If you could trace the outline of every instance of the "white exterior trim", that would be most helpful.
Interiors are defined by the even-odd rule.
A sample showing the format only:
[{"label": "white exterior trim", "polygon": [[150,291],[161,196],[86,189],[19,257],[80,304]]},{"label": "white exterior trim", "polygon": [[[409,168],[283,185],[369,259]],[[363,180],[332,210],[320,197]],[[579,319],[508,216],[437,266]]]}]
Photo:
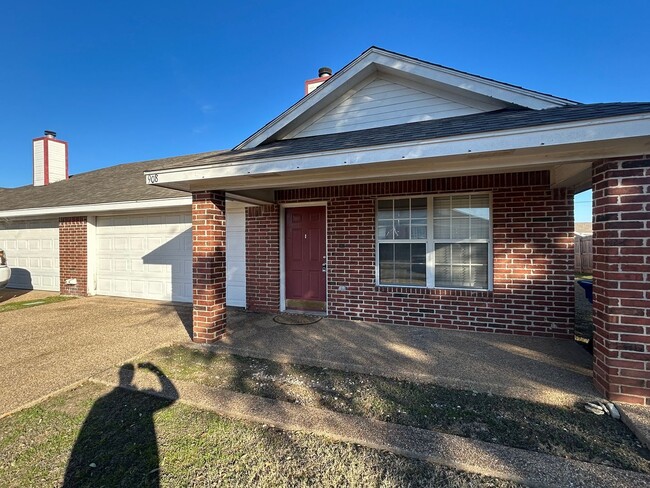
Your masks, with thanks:
[{"label": "white exterior trim", "polygon": [[191,205],[192,201],[191,196],[183,197],[153,200],[144,200],[121,202],[115,202],[94,204],[31,208],[2,211],[2,217],[13,218],[68,215],[73,214],[78,215],[82,215],[110,212],[133,211],[140,211],[154,209],[170,208]]},{"label": "white exterior trim", "polygon": [[[555,148],[559,150],[568,145],[602,142],[621,142],[628,138],[647,137],[650,132],[650,113],[625,116],[507,130],[477,133],[429,140],[360,148],[351,150],[338,150],[308,155],[300,155],[246,162],[240,162],[207,166],[170,169],[144,173],[157,175],[159,184],[214,180],[222,183],[229,191],[227,178],[237,178],[237,189],[272,187],[265,178],[246,178],[252,175],[263,175],[274,176],[280,173],[287,179],[296,182],[298,174],[283,174],[308,170],[324,170],[377,163],[484,154],[525,149]],[[540,157],[531,161],[516,163],[520,170],[549,163],[554,161],[540,152]],[[498,170],[506,167],[498,158],[492,162],[482,164],[483,170]],[[624,155],[618,146],[611,156]],[[274,184],[281,185],[283,178],[273,177]],[[562,162],[561,153],[555,161]],[[607,153],[599,157],[610,157]]]},{"label": "white exterior trim", "polygon": [[88,295],[92,296],[96,295],[97,289],[97,219],[94,215],[87,217],[87,291]]},{"label": "white exterior trim", "polygon": [[376,48],[370,48],[356,59],[339,71],[326,82],[234,148],[236,150],[253,148],[284,131],[291,131],[290,127],[294,122],[301,123],[305,117],[311,117],[324,100],[326,105],[332,96],[337,98],[363,78],[377,71],[400,75],[424,83],[429,82],[513,104],[534,109],[542,109],[576,104],[575,102],[487,79],[393,53]]}]

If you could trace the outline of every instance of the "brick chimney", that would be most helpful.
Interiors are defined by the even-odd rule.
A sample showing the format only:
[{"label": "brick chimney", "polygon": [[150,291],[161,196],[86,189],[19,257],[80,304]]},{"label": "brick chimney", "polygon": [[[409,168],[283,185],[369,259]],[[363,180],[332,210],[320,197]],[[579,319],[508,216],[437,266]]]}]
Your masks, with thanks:
[{"label": "brick chimney", "polygon": [[68,143],[60,140],[56,139],[56,133],[52,131],[45,131],[43,137],[33,139],[33,186],[43,186],[68,178]]},{"label": "brick chimney", "polygon": [[318,77],[313,79],[307,80],[305,83],[305,95],[310,93],[319,86],[325,82],[328,78],[332,76],[332,69],[328,67],[321,67],[318,72]]}]

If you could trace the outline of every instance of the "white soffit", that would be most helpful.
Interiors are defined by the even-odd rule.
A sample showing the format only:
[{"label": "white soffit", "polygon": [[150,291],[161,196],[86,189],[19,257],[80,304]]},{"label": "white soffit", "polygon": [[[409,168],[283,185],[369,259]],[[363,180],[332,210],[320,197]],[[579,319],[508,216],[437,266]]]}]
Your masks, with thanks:
[{"label": "white soffit", "polygon": [[369,49],[334,75],[327,81],[237,146],[235,150],[254,148],[266,141],[284,138],[306,126],[312,121],[321,117],[326,110],[333,104],[352,95],[367,80],[371,81],[378,76],[388,76],[430,87],[433,93],[437,91],[456,94],[456,96],[470,98],[487,106],[517,106],[535,109],[542,109],[570,105],[575,105],[572,101],[536,92],[425,62],[373,47]]},{"label": "white soffit", "polygon": [[[317,170],[330,172],[344,168],[361,167],[367,172],[371,165],[400,162],[403,168],[410,161],[417,162],[458,158],[465,158],[467,164],[480,158],[494,156],[494,163],[489,168],[494,172],[507,168],[502,159],[504,153],[523,150],[530,152],[530,157],[520,163],[520,170],[554,162],[586,160],[646,153],[650,148],[650,113],[625,116],[491,132],[475,133],[424,141],[413,141],[404,143],[360,148],[232,163],[162,170],[145,174],[157,174],[158,184],[186,189],[193,185],[220,186],[230,191],[259,188],[272,188],[284,178],[297,180],[301,173]],[[237,187],[230,187],[228,182],[237,179]]]}]

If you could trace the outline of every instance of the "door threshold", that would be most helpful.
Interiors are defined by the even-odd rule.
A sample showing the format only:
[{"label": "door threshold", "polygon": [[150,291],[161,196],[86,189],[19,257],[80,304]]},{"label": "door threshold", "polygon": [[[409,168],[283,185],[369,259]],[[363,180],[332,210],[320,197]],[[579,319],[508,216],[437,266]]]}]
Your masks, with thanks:
[{"label": "door threshold", "polygon": [[288,310],[294,311],[297,313],[309,313],[318,312],[325,313],[327,309],[326,302],[322,301],[315,300],[295,299],[285,299],[285,308],[288,312]]},{"label": "door threshold", "polygon": [[327,317],[327,312],[325,311],[303,310],[295,309],[285,309],[282,313],[297,315],[301,315],[299,314],[314,316]]}]

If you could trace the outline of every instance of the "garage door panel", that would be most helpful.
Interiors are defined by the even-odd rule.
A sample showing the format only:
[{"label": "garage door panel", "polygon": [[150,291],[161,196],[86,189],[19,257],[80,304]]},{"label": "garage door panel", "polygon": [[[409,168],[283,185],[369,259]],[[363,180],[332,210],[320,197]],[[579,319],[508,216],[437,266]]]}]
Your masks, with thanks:
[{"label": "garage door panel", "polygon": [[36,289],[52,291],[59,291],[58,226],[58,219],[48,219],[50,220],[16,221],[0,222],[0,248],[6,251],[9,263],[12,268],[12,277],[9,283],[9,287],[28,289]]},{"label": "garage door panel", "polygon": [[[189,213],[177,214],[110,217],[100,217],[97,221],[97,290],[99,294],[151,299],[192,302],[192,246],[191,217]],[[243,207],[233,212],[227,210],[227,304],[245,307],[245,220]],[[233,235],[231,227],[236,230]]]},{"label": "garage door panel", "polygon": [[[98,245],[98,256],[97,279],[99,294],[171,301],[191,301],[191,276],[184,273],[184,263],[191,258],[191,228],[189,217],[180,214],[172,215],[153,215],[98,218],[97,223],[98,243],[109,240],[110,244]],[[178,243],[185,234],[189,235],[190,246],[184,246]],[[187,287],[182,285],[185,281],[190,284],[190,293],[186,293]],[[110,266],[105,266],[105,262],[110,262]]]}]

